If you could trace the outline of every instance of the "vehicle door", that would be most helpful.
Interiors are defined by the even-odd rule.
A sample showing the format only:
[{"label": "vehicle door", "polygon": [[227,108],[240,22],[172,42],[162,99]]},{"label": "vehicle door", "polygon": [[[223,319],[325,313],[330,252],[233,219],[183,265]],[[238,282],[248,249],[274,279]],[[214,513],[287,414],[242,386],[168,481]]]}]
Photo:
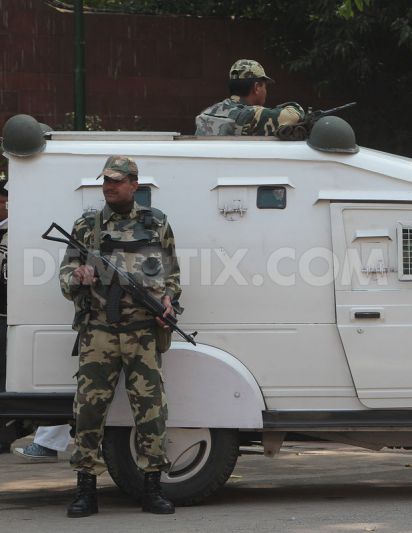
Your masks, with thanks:
[{"label": "vehicle door", "polygon": [[412,408],[412,206],[407,204],[341,203],[331,203],[332,240],[335,259],[335,289],[337,324],[359,399],[365,406],[375,408]]}]

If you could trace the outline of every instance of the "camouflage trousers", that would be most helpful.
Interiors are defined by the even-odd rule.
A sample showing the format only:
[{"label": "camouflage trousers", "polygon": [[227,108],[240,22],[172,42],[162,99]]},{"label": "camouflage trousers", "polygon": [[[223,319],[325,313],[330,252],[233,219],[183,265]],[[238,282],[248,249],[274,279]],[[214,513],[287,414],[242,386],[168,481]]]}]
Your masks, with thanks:
[{"label": "camouflage trousers", "polygon": [[136,450],[137,454],[137,466],[144,471],[166,470],[170,464],[165,452],[167,408],[161,372],[161,355],[157,352],[153,328],[138,329],[124,333],[115,333],[89,327],[80,337],[78,383],[74,406],[74,413],[76,424],[75,449],[70,462],[75,470],[99,475],[106,470],[101,451],[101,446],[107,412],[115,391],[121,369],[124,369],[126,389],[137,430]]}]

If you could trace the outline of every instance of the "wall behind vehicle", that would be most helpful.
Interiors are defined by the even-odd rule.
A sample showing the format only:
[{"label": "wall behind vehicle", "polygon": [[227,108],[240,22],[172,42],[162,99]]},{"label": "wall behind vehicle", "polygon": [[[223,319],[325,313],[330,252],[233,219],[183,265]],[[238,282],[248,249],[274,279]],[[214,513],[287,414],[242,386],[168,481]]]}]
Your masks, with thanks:
[{"label": "wall behind vehicle", "polygon": [[[105,130],[131,130],[142,129],[179,131],[193,134],[195,116],[205,107],[226,97],[228,71],[231,64],[240,57],[249,57],[261,61],[269,74],[275,78],[277,83],[269,92],[268,106],[272,106],[288,100],[297,100],[305,104],[316,104],[316,98],[308,83],[302,79],[283,72],[279,66],[280,61],[265,49],[261,23],[254,21],[209,18],[126,15],[111,14],[85,14],[86,58],[86,113],[100,116]],[[73,111],[73,13],[54,10],[41,0],[0,0],[0,128],[10,116],[19,113],[27,113],[55,128],[64,121],[64,114]]]}]

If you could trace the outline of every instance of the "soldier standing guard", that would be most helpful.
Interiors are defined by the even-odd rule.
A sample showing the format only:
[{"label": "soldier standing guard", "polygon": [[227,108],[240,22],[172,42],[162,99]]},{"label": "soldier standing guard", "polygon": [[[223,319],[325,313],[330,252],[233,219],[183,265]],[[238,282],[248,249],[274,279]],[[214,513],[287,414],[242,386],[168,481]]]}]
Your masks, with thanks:
[{"label": "soldier standing guard", "polygon": [[195,135],[237,135],[260,136],[275,136],[280,125],[292,125],[302,120],[305,114],[301,106],[293,101],[270,108],[264,107],[267,93],[267,85],[275,82],[267,76],[261,64],[254,60],[240,59],[233,64],[229,73],[229,85],[230,97],[206,109],[196,117],[196,130]]},{"label": "soldier standing guard", "polygon": [[[114,394],[120,371],[124,370],[126,388],[137,429],[137,465],[144,473],[143,511],[164,514],[174,513],[174,505],[162,495],[160,485],[161,471],[171,467],[165,451],[167,407],[161,372],[161,354],[170,344],[170,331],[160,319],[155,318],[126,292],[121,295],[119,308],[121,321],[111,323],[106,313],[112,285],[102,272],[96,273],[90,265],[82,264],[76,252],[68,246],[60,271],[60,281],[63,295],[74,302],[76,311],[73,326],[78,332],[79,372],[74,408],[76,423],[75,449],[70,462],[78,474],[77,496],[68,508],[67,515],[71,517],[88,516],[97,512],[96,476],[106,470],[101,450],[106,415]],[[138,187],[138,170],[135,162],[127,156],[110,156],[98,178],[104,177],[103,192],[106,202],[102,212],[86,213],[75,222],[72,235],[90,249],[105,254],[121,269],[131,274],[165,305],[167,313],[174,314],[172,301],[177,302],[181,292],[179,268],[175,254],[174,237],[165,215],[159,210],[138,205],[134,200],[134,194]]]}]

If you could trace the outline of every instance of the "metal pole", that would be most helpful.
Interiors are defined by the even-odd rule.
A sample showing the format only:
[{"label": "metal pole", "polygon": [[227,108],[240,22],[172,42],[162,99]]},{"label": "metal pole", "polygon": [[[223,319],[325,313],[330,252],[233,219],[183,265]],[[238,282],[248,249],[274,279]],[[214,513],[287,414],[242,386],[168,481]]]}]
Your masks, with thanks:
[{"label": "metal pole", "polygon": [[84,30],[83,0],[74,0],[74,74],[74,129],[77,131],[85,130],[85,56],[84,51],[85,47]]}]

